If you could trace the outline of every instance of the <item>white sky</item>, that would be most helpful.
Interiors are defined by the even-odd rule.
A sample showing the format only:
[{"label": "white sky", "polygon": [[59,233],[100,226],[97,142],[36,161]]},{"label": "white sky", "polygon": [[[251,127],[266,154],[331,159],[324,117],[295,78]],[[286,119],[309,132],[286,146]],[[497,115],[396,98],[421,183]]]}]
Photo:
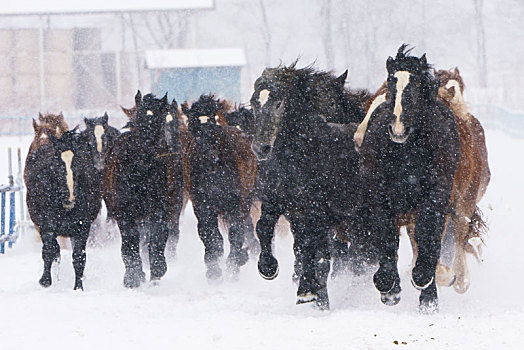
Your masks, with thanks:
[{"label": "white sky", "polygon": [[162,10],[191,9],[206,9],[214,7],[214,0],[150,0],[142,2],[137,2],[118,0],[99,0],[77,1],[55,0],[19,0],[15,1],[3,1],[0,7],[0,15],[15,14],[23,15],[30,14],[71,13],[85,13],[131,11]]}]

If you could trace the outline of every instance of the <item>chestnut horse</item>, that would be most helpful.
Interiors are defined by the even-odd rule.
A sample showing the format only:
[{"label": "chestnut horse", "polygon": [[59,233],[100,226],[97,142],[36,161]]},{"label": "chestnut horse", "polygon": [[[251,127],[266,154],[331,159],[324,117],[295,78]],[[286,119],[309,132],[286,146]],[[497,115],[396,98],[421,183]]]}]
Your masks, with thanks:
[{"label": "chestnut horse", "polygon": [[454,179],[460,155],[460,142],[454,115],[448,107],[437,98],[438,80],[434,78],[424,55],[420,58],[408,55],[411,50],[406,50],[406,44],[399,48],[395,59],[389,57],[386,63],[388,73],[387,86],[389,99],[376,108],[360,149],[360,171],[364,193],[363,197],[368,203],[364,206],[372,209],[368,214],[375,245],[379,253],[379,268],[374,277],[375,286],[380,291],[382,302],[390,306],[400,302],[400,279],[397,266],[397,255],[399,240],[398,227],[406,225],[414,232],[414,241],[417,251],[416,261],[412,271],[412,284],[420,291],[419,310],[423,312],[433,312],[439,309],[436,282],[436,272],[441,250],[441,238],[446,228],[446,218],[452,210],[452,198]]},{"label": "chestnut horse", "polygon": [[[60,258],[60,247],[57,241],[57,236],[71,237],[73,249],[73,264],[75,272],[75,280],[74,289],[83,289],[82,282],[86,259],[86,244],[91,225],[100,211],[101,195],[100,190],[96,183],[96,170],[87,145],[84,139],[75,130],[63,132],[65,125],[62,117],[47,116],[39,119],[43,122],[40,126],[34,121],[35,137],[27,157],[24,172],[24,178],[27,190],[26,202],[31,219],[40,235],[43,243],[42,256],[44,263],[44,270],[39,282],[44,288],[52,285],[51,270],[52,263]],[[55,137],[59,134],[60,138]]]},{"label": "chestnut horse", "polygon": [[152,281],[158,280],[165,274],[167,267],[164,252],[170,230],[178,230],[178,220],[174,223],[171,219],[178,219],[182,206],[183,181],[182,176],[182,149],[179,137],[179,120],[176,114],[178,109],[175,100],[170,106],[167,102],[167,95],[161,100],[150,94],[143,97],[139,90],[135,97],[136,112],[133,119],[127,123],[131,130],[120,135],[105,158],[103,187],[106,202],[118,224],[122,238],[121,252],[125,267],[124,286],[130,288],[138,287],[145,279],[140,254],[140,227],[145,226],[149,234],[149,259]]},{"label": "chestnut horse", "polygon": [[182,110],[188,119],[188,126],[191,136],[185,154],[185,162],[186,184],[198,222],[198,233],[205,247],[204,259],[207,269],[206,275],[209,280],[218,279],[223,275],[219,262],[224,253],[223,242],[218,223],[219,217],[223,218],[228,224],[228,233],[230,250],[226,263],[228,271],[233,277],[239,272],[239,268],[248,261],[248,250],[255,242],[245,240],[254,235],[247,230],[253,229],[249,213],[251,201],[250,196],[254,186],[257,173],[257,165],[255,156],[251,149],[248,137],[235,127],[227,125],[224,115],[229,109],[228,104],[212,95],[203,95],[189,107],[187,103],[182,104]]},{"label": "chestnut horse", "polygon": [[467,291],[470,285],[469,272],[466,259],[466,251],[480,260],[480,248],[483,242],[482,237],[486,227],[477,204],[482,198],[485,193],[490,180],[490,175],[484,131],[479,121],[469,113],[463,98],[463,94],[465,86],[459,71],[457,67],[453,70],[440,70],[434,74],[440,79],[439,99],[451,109],[454,114],[459,133],[461,154],[454,182],[452,202],[453,210],[451,217],[452,230],[455,241],[455,254],[452,272],[454,279],[453,287],[459,294]]}]

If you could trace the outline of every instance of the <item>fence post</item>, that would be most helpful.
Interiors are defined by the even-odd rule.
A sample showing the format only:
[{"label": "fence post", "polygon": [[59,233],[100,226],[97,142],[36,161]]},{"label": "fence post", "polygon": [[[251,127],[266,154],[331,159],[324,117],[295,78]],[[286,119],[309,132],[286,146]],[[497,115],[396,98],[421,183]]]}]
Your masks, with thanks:
[{"label": "fence post", "polygon": [[[5,213],[6,197],[6,193],[2,191],[1,196],[1,203],[0,224],[0,238],[4,238],[3,237],[5,233]],[[0,254],[4,254],[5,250],[5,245],[2,241],[2,243],[0,243]]]}]

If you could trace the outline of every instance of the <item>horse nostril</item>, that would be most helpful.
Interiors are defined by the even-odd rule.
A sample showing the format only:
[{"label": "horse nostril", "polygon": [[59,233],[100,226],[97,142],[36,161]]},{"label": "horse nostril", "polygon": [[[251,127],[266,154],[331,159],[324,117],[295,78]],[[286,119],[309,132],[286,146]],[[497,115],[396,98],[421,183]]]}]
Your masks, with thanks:
[{"label": "horse nostril", "polygon": [[261,147],[261,153],[265,155],[269,154],[271,150],[271,146],[269,145],[265,145]]}]

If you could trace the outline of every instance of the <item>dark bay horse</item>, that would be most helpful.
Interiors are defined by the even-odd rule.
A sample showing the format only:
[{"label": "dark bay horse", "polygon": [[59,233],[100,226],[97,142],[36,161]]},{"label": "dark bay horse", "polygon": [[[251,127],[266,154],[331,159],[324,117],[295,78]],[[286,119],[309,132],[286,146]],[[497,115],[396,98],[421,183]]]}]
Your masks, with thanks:
[{"label": "dark bay horse", "polygon": [[[42,256],[44,263],[44,271],[39,283],[46,288],[52,284],[51,271],[52,262],[60,258],[60,248],[57,241],[57,236],[71,237],[73,249],[73,264],[75,272],[75,282],[74,289],[83,289],[82,279],[86,260],[86,244],[90,228],[100,209],[101,197],[100,189],[96,184],[96,170],[87,145],[84,140],[75,130],[57,133],[57,127],[47,129],[47,125],[40,127],[33,121],[35,129],[35,139],[27,156],[24,173],[24,178],[27,190],[26,202],[30,216],[40,234],[43,243]],[[56,137],[55,134],[60,134],[60,138]]]},{"label": "dark bay horse", "polygon": [[441,237],[445,229],[447,215],[451,212],[451,201],[454,177],[460,154],[460,142],[454,115],[449,108],[437,99],[438,80],[432,76],[424,54],[421,58],[408,55],[411,50],[406,51],[406,44],[399,48],[395,59],[389,57],[386,63],[388,73],[387,86],[389,99],[377,107],[372,116],[373,121],[369,126],[360,150],[361,158],[360,173],[364,190],[362,199],[367,199],[366,206],[373,211],[367,214],[379,256],[379,268],[374,277],[375,286],[381,293],[381,302],[392,306],[400,301],[400,280],[397,267],[397,254],[399,241],[398,226],[412,224],[418,254],[412,273],[412,284],[421,291],[419,309],[425,313],[438,310],[438,300],[435,275],[441,247]]},{"label": "dark bay horse", "polygon": [[454,279],[453,288],[459,293],[463,293],[468,290],[470,283],[466,257],[466,252],[472,254],[480,261],[480,249],[482,242],[482,235],[487,227],[476,204],[482,199],[490,180],[490,175],[484,131],[479,121],[469,113],[463,95],[465,86],[459,71],[456,67],[454,70],[440,70],[434,74],[440,79],[439,99],[451,109],[454,115],[460,138],[460,158],[455,177],[452,200],[453,211],[451,217],[451,225],[455,242],[455,256],[451,275]]},{"label": "dark bay horse", "polygon": [[112,146],[117,137],[120,135],[120,131],[108,123],[109,116],[105,112],[104,115],[100,117],[90,118],[84,118],[84,122],[86,127],[81,133],[86,139],[89,145],[97,169],[102,173],[106,153]]},{"label": "dark bay horse", "polygon": [[329,273],[331,260],[330,242],[336,226],[345,220],[346,215],[356,215],[358,195],[358,155],[352,143],[352,136],[358,123],[364,115],[363,105],[364,99],[347,91],[344,87],[347,72],[336,78],[331,74],[317,71],[311,67],[297,69],[296,62],[287,67],[266,68],[255,83],[251,103],[255,117],[255,133],[252,146],[259,160],[265,163],[261,190],[262,214],[255,228],[262,248],[257,268],[264,279],[274,279],[278,274],[278,263],[272,252],[272,244],[275,226],[280,216],[284,214],[290,222],[294,238],[295,270],[298,280],[297,303],[315,302],[320,309],[328,309],[327,277]]},{"label": "dark bay horse", "polygon": [[148,246],[151,280],[158,280],[165,274],[167,267],[164,252],[170,230],[178,231],[178,219],[182,206],[183,185],[182,174],[182,150],[179,134],[178,106],[174,100],[171,105],[167,102],[167,95],[160,100],[149,94],[144,96],[138,91],[135,97],[136,114],[128,123],[130,131],[121,134],[107,154],[104,167],[104,197],[120,229],[122,241],[121,253],[125,267],[124,286],[131,288],[138,287],[145,279],[139,252],[141,227],[147,227],[149,234]]},{"label": "dark bay horse", "polygon": [[[120,135],[120,131],[108,123],[109,116],[105,112],[104,115],[100,117],[90,118],[84,118],[86,129],[81,132],[82,137],[84,137],[90,149],[97,172],[97,178],[100,189],[102,188],[103,169],[105,157],[108,151],[113,145],[116,139]],[[111,219],[113,214],[109,211],[107,213],[107,219]]]},{"label": "dark bay horse", "polygon": [[188,126],[191,136],[185,153],[186,183],[198,222],[198,233],[205,246],[204,258],[207,269],[206,275],[208,279],[216,279],[221,277],[222,273],[219,262],[224,253],[223,242],[218,223],[219,217],[223,218],[228,225],[228,233],[230,249],[226,264],[229,273],[235,276],[248,259],[247,245],[251,247],[254,242],[247,242],[245,237],[254,236],[247,231],[254,226],[249,224],[250,196],[254,186],[257,173],[256,159],[247,136],[235,127],[226,125],[224,114],[229,110],[227,104],[211,95],[203,95],[189,108],[186,103],[182,105],[182,110],[188,119]]},{"label": "dark bay horse", "polygon": [[254,117],[252,111],[241,105],[236,108],[232,111],[225,114],[225,118],[228,126],[232,126],[237,128],[249,137],[252,137],[254,134]]}]

